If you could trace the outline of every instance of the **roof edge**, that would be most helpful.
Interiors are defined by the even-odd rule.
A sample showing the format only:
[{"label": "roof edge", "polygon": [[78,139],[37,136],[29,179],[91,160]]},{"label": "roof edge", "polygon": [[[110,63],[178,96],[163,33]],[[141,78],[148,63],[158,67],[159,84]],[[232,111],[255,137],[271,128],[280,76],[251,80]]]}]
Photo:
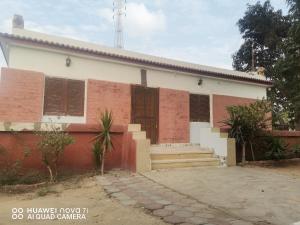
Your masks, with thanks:
[{"label": "roof edge", "polygon": [[6,38],[11,40],[38,45],[43,47],[47,47],[59,49],[63,49],[77,53],[82,53],[93,56],[98,57],[107,58],[105,59],[115,60],[127,63],[135,64],[145,66],[149,66],[164,69],[186,73],[193,74],[200,76],[205,76],[218,79],[226,79],[231,80],[251,83],[256,84],[260,84],[266,86],[272,86],[274,81],[266,80],[262,80],[254,78],[238,76],[226,73],[222,73],[192,68],[164,63],[156,62],[154,61],[127,56],[96,50],[69,45],[37,39],[12,34],[4,33],[0,33],[0,37]]}]

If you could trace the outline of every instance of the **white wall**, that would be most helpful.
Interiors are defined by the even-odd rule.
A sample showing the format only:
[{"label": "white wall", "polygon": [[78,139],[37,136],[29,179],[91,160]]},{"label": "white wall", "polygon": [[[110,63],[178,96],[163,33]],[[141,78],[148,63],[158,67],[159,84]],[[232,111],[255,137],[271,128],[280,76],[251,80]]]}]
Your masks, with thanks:
[{"label": "white wall", "polygon": [[209,148],[214,150],[215,155],[223,157],[227,157],[227,138],[221,138],[220,136],[220,132],[212,132],[212,130],[210,126],[210,123],[196,122],[191,122],[190,125],[190,143],[196,144],[200,144],[201,147],[205,148]]},{"label": "white wall", "polygon": [[[42,72],[47,75],[72,78],[77,79],[95,79],[134,84],[140,84],[141,81],[140,72],[141,67],[134,65],[128,65],[112,62],[105,60],[100,60],[96,58],[74,54],[67,54],[57,51],[50,51],[46,49],[29,48],[21,46],[11,46],[10,53],[10,67],[12,68],[32,70]],[[199,77],[195,76],[187,75],[170,71],[158,70],[155,68],[147,68],[147,78],[148,86],[153,87],[160,87],[187,91],[191,93],[208,94],[215,94],[260,99],[266,96],[266,87],[252,84],[227,80],[215,79],[203,77],[203,84],[198,86]],[[70,67],[65,67],[65,59],[70,56],[72,63]]]}]

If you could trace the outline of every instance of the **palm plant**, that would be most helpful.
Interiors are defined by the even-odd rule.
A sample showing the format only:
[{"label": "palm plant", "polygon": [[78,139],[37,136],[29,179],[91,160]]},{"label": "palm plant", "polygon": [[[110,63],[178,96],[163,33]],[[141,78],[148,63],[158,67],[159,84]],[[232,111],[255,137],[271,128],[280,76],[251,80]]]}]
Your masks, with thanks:
[{"label": "palm plant", "polygon": [[269,103],[264,100],[260,101],[257,101],[249,105],[229,106],[227,110],[229,114],[229,118],[222,123],[229,127],[230,127],[229,136],[236,139],[236,142],[242,146],[242,164],[244,164],[246,160],[246,147],[248,143],[251,149],[252,155],[253,160],[255,160],[253,148],[253,143],[258,136],[268,127],[268,120],[271,120],[267,116],[271,109]]},{"label": "palm plant", "polygon": [[98,145],[100,146],[93,146],[102,150],[100,155],[99,153],[99,155],[101,163],[101,175],[105,174],[104,173],[105,156],[106,152],[112,150],[114,147],[112,141],[111,132],[112,134],[111,129],[113,121],[112,117],[112,113],[107,110],[105,110],[105,112],[101,114],[100,122],[102,130],[100,132],[95,138],[96,144],[98,141]]}]

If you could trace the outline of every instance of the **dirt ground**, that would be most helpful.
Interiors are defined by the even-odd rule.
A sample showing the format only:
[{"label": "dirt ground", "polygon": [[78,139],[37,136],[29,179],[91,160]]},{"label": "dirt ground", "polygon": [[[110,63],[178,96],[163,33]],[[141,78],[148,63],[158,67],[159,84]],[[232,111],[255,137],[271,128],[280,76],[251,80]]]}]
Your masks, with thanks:
[{"label": "dirt ground", "polygon": [[[48,188],[41,188],[31,193],[21,194],[12,194],[10,195],[2,193],[0,195],[0,225],[17,224],[32,224],[36,225],[43,224],[51,225],[62,224],[66,224],[113,225],[163,225],[164,223],[160,220],[144,213],[141,209],[126,207],[121,205],[117,202],[107,197],[101,187],[97,185],[95,177],[91,177],[78,180],[72,180],[66,181]],[[12,208],[22,208],[26,211],[26,208],[41,208],[87,208],[89,213],[85,214],[82,210],[81,213],[86,215],[87,220],[36,220],[27,220],[29,219],[15,220],[12,219]]]},{"label": "dirt ground", "polygon": [[270,161],[263,161],[251,163],[246,166],[247,167],[251,168],[252,167],[259,167],[260,169],[263,168],[267,170],[273,171],[277,173],[284,174],[295,177],[300,177],[300,159],[290,159],[290,160]]}]

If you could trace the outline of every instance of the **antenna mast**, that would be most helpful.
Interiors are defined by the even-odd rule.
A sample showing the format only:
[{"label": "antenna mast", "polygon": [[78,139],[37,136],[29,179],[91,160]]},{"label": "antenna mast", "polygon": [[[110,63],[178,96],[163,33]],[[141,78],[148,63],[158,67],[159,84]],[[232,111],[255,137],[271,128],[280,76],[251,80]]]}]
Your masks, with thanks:
[{"label": "antenna mast", "polygon": [[115,33],[114,46],[117,48],[124,48],[123,33],[123,17],[126,16],[126,8],[125,3],[126,5],[126,0],[114,0],[113,3],[113,10],[114,14],[113,16],[115,27]]}]

